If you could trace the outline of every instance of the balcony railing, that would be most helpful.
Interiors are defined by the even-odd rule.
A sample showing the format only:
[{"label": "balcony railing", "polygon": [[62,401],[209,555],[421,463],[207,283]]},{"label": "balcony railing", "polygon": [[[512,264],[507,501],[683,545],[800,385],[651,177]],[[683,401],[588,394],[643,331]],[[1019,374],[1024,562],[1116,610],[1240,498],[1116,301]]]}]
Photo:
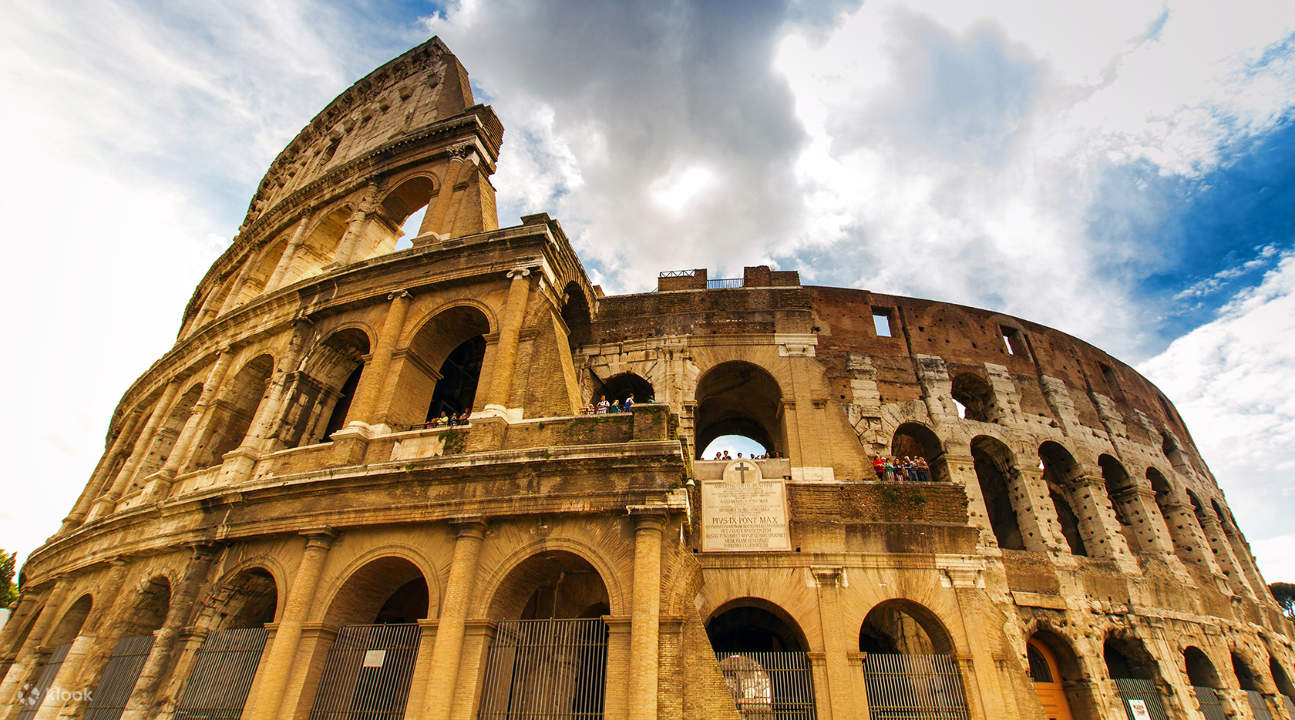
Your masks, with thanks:
[{"label": "balcony railing", "polygon": [[707,279],[707,289],[721,289],[742,288],[744,282],[743,278],[717,278],[717,279]]}]

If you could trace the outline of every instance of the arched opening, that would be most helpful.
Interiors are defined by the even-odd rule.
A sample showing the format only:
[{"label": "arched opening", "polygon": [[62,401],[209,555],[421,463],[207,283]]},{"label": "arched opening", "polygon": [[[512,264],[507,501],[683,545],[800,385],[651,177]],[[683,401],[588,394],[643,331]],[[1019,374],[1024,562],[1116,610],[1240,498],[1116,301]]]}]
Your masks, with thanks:
[{"label": "arched opening", "polygon": [[442,311],[424,323],[410,342],[408,355],[400,371],[398,383],[399,391],[393,399],[390,413],[392,425],[408,427],[418,426],[446,415],[460,415],[473,409],[485,350],[485,335],[490,332],[489,320],[474,306],[460,305]]},{"label": "arched opening", "polygon": [[1295,685],[1293,685],[1289,676],[1275,657],[1270,655],[1269,665],[1270,673],[1279,694],[1291,717],[1295,719]]},{"label": "arched opening", "polygon": [[1238,682],[1238,686],[1245,691],[1259,691],[1255,676],[1245,659],[1235,652],[1231,652],[1231,659],[1235,676]]},{"label": "arched opening", "polygon": [[147,581],[140,590],[96,684],[96,689],[91,697],[86,714],[87,720],[106,720],[119,718],[124,711],[146,660],[154,645],[154,632],[163,625],[169,609],[171,597],[171,583],[163,576],[155,576]]},{"label": "arched opening", "polygon": [[1162,431],[1162,446],[1161,444],[1162,453],[1174,469],[1183,473],[1190,473],[1190,466],[1186,456],[1169,433]]},{"label": "arched opening", "polygon": [[921,458],[925,460],[931,480],[939,482],[947,482],[951,481],[943,447],[937,435],[929,428],[922,424],[909,422],[901,424],[895,431],[891,444],[891,456],[897,458]]},{"label": "arched opening", "polygon": [[269,354],[262,354],[246,363],[234,377],[227,392],[214,403],[210,411],[211,417],[205,438],[197,445],[191,465],[192,470],[220,464],[225,454],[239,447],[242,443],[267,390],[268,383],[274,367],[274,360]]},{"label": "arched opening", "polygon": [[434,229],[425,226],[427,208],[437,189],[433,181],[427,177],[420,176],[408,179],[395,188],[381,203],[381,211],[383,216],[392,227],[400,228],[398,238],[394,245],[395,250],[412,246],[412,239]]},{"label": "arched opening", "polygon": [[1188,529],[1177,522],[1174,510],[1173,488],[1163,474],[1154,467],[1148,467],[1145,474],[1154,494],[1157,510],[1165,527],[1169,534],[1169,538],[1175,552],[1184,562],[1191,564],[1199,563],[1201,559],[1193,538]]},{"label": "arched opening", "polygon": [[268,637],[266,625],[274,621],[278,607],[278,587],[270,572],[259,566],[243,570],[218,586],[204,608],[205,625],[212,628],[198,649],[175,710],[176,718],[235,718],[241,715]]},{"label": "arched opening", "polygon": [[1072,554],[1082,556],[1089,555],[1078,516],[1069,501],[1069,490],[1072,481],[1078,471],[1077,463],[1066,449],[1057,443],[1049,441],[1039,445],[1038,454],[1045,484],[1047,488],[1059,522],[1061,531]]},{"label": "arched opening", "polygon": [[1206,654],[1197,647],[1189,646],[1183,652],[1186,672],[1203,714],[1209,720],[1225,718],[1227,714],[1224,705],[1224,700],[1219,691],[1223,686],[1214,666]]},{"label": "arched opening", "polygon": [[596,391],[594,396],[591,400],[591,405],[596,405],[602,399],[610,403],[623,406],[626,399],[632,397],[634,403],[640,403],[652,401],[655,397],[653,387],[647,380],[632,372],[625,372],[613,376],[602,382],[594,375]]},{"label": "arched opening", "polygon": [[1191,490],[1186,490],[1187,496],[1192,507],[1194,516],[1202,534],[1210,544],[1212,552],[1220,568],[1224,573],[1233,592],[1240,596],[1251,595],[1249,587],[1233,560],[1231,551],[1226,537],[1223,533],[1216,515],[1210,516],[1201,501]]},{"label": "arched opening", "polygon": [[1221,531],[1233,554],[1239,567],[1239,573],[1248,584],[1250,589],[1257,595],[1267,597],[1266,585],[1259,573],[1250,549],[1237,528],[1234,517],[1227,511],[1221,507],[1216,499],[1211,499],[1211,505],[1218,520]]},{"label": "arched opening", "polygon": [[755,598],[743,598],[726,603],[716,610],[706,624],[706,631],[720,669],[743,719],[762,718],[797,718],[812,717],[815,708],[811,672],[807,656],[808,647],[803,634],[793,619],[777,605]]},{"label": "arched opening", "polygon": [[601,617],[611,609],[606,586],[596,569],[587,560],[567,551],[547,551],[526,559],[510,571],[496,590],[486,613],[498,623],[488,652],[482,682],[479,719],[534,717],[539,718],[602,717],[606,685],[607,626]]},{"label": "arched opening", "polygon": [[193,412],[195,406],[202,394],[203,388],[202,383],[195,383],[186,390],[172,406],[164,419],[157,428],[144,457],[134,475],[138,478],[145,478],[164,467],[185,424]]},{"label": "arched opening", "polygon": [[1134,709],[1140,704],[1151,710],[1152,717],[1167,717],[1158,684],[1160,679],[1156,662],[1139,639],[1123,634],[1110,634],[1103,644],[1104,659],[1109,676],[1115,683],[1129,718],[1137,717]]},{"label": "arched opening", "polygon": [[74,640],[77,638],[86,619],[93,607],[93,599],[88,593],[76,600],[66,611],[41,644],[53,649],[36,664],[25,686],[30,685],[27,689],[27,703],[18,715],[18,720],[30,720],[35,717],[48,691],[53,687]]},{"label": "arched opening", "polygon": [[405,710],[421,635],[418,621],[429,616],[429,588],[421,571],[409,560],[398,557],[385,557],[369,562],[349,577],[335,595],[325,615],[324,624],[339,629],[329,648],[314,696],[311,718],[401,718]]},{"label": "arched opening", "polygon": [[874,718],[930,717],[966,718],[967,714],[966,698],[951,639],[943,624],[927,608],[907,600],[889,600],[873,608],[866,616],[859,632],[859,648],[862,653],[869,707]]},{"label": "arched opening", "polygon": [[984,379],[972,373],[960,373],[953,378],[951,393],[953,398],[958,405],[960,414],[964,419],[985,422],[996,422],[998,418],[998,410],[992,386]]},{"label": "arched opening", "polygon": [[1010,550],[1026,550],[1025,544],[1016,513],[1011,502],[1010,487],[1017,473],[1013,456],[1009,449],[999,441],[987,436],[978,436],[971,441],[971,452],[975,470],[990,525],[999,547]]},{"label": "arched opening", "polygon": [[368,335],[359,329],[349,328],[332,334],[317,346],[309,355],[301,371],[292,373],[288,381],[283,415],[277,436],[285,448],[330,441],[332,434],[346,425],[351,404],[363,373],[370,347]]},{"label": "arched opening", "polygon": [[737,435],[747,438],[763,447],[766,451],[787,456],[782,425],[782,394],[778,383],[768,372],[753,364],[740,361],[729,361],[713,367],[700,378],[695,393],[696,405],[694,431],[697,459],[702,459],[702,453],[714,439],[724,435]]},{"label": "arched opening", "polygon": [[269,287],[269,282],[273,277],[274,272],[282,260],[283,256],[287,249],[289,237],[281,236],[265,246],[257,256],[246,261],[250,266],[242,285],[232,291],[239,293],[234,306],[245,304],[262,293],[276,288]]},{"label": "arched opening", "polygon": [[1094,711],[1096,704],[1082,691],[1085,684],[1080,665],[1069,643],[1061,636],[1047,629],[1040,629],[1027,640],[1027,664],[1035,690],[1048,720],[1070,720],[1077,716],[1088,718],[1098,716]]},{"label": "arched opening", "polygon": [[1146,552],[1145,544],[1134,527],[1132,522],[1137,513],[1134,503],[1134,493],[1136,489],[1127,472],[1119,461],[1109,455],[1103,454],[1098,460],[1104,482],[1105,492],[1129,549],[1136,554]]},{"label": "arched opening", "polygon": [[285,274],[282,284],[286,285],[320,273],[325,266],[332,263],[339,245],[346,232],[353,210],[348,206],[342,206],[325,215],[308,233],[295,253]]},{"label": "arched opening", "polygon": [[563,290],[564,302],[561,313],[561,317],[567,329],[569,349],[573,351],[588,343],[591,338],[591,311],[587,300],[579,285],[571,281]]}]

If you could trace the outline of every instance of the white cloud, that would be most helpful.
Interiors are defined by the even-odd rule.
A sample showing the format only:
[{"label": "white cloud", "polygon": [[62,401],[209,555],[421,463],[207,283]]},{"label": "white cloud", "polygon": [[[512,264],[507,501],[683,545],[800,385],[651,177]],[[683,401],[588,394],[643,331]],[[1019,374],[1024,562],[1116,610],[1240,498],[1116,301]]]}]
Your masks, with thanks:
[{"label": "white cloud", "polygon": [[1164,352],[1144,362],[1139,369],[1174,401],[1196,443],[1222,488],[1269,581],[1295,579],[1295,554],[1280,550],[1295,544],[1295,537],[1289,534],[1290,518],[1295,511],[1295,486],[1290,481],[1295,465],[1290,449],[1295,446],[1295,330],[1295,253],[1287,252],[1258,286],[1241,292],[1224,307],[1216,319],[1175,340]]}]

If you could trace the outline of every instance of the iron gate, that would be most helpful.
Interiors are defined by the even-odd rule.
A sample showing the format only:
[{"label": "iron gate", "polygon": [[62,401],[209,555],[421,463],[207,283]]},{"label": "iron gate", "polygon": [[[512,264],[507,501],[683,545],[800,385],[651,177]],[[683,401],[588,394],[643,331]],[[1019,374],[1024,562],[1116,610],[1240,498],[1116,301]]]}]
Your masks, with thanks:
[{"label": "iron gate", "polygon": [[154,642],[154,635],[128,637],[118,640],[95,688],[85,715],[85,720],[118,720],[124,711]]},{"label": "iron gate", "polygon": [[1291,718],[1295,719],[1295,699],[1289,696],[1283,695],[1282,697],[1285,707],[1286,707]]},{"label": "iron gate", "polygon": [[68,643],[56,647],[43,662],[39,664],[34,685],[25,684],[19,691],[19,700],[23,708],[18,716],[18,720],[31,720],[37,713],[47,693],[51,689],[72,644]]},{"label": "iron gate", "polygon": [[1202,713],[1206,720],[1226,720],[1226,716],[1219,693],[1215,689],[1207,687],[1193,686]]},{"label": "iron gate", "polygon": [[310,715],[310,720],[386,719],[399,720],[404,717],[421,631],[416,623],[403,624],[351,625],[341,627],[328,654]]},{"label": "iron gate", "polygon": [[196,654],[194,664],[182,693],[174,716],[176,720],[237,720],[241,717],[269,632],[263,628],[246,628],[213,631],[209,634]]},{"label": "iron gate", "polygon": [[816,712],[811,669],[805,652],[737,652],[723,651],[716,653],[720,668],[740,714],[744,720],[772,719],[777,720],[815,720]]},{"label": "iron gate", "polygon": [[1247,690],[1246,693],[1255,720],[1272,720],[1271,714],[1264,698],[1261,692],[1256,690]]},{"label": "iron gate", "polygon": [[916,655],[881,653],[866,653],[862,659],[871,720],[968,720],[969,716],[964,689],[955,658],[946,654]]},{"label": "iron gate", "polygon": [[496,634],[488,653],[482,687],[479,720],[593,720],[602,718],[606,680],[607,627],[601,619],[553,619],[502,621],[496,626]]},{"label": "iron gate", "polygon": [[1128,720],[1138,720],[1134,713],[1133,704],[1142,703],[1152,720],[1169,720],[1158,690],[1153,680],[1143,679],[1115,678],[1114,681],[1118,689]]}]

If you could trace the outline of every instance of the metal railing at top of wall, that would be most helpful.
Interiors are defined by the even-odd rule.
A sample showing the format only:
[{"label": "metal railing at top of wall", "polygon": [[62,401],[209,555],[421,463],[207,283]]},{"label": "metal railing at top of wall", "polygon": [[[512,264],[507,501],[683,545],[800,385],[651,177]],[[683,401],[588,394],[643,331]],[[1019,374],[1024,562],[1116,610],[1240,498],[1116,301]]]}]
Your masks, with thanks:
[{"label": "metal railing at top of wall", "polygon": [[660,278],[693,277],[695,274],[695,270],[691,269],[686,270],[681,270],[663,271],[659,272],[658,277]]},{"label": "metal railing at top of wall", "polygon": [[744,284],[744,278],[718,278],[707,280],[707,289],[722,289],[741,288]]}]

